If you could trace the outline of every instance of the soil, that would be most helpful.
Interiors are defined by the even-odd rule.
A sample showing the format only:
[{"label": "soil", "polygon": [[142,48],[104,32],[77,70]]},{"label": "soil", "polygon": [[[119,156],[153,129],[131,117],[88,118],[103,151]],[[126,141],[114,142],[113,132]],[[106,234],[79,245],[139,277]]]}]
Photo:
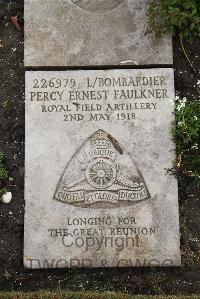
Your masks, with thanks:
[{"label": "soil", "polygon": [[[0,204],[0,290],[13,290],[30,291],[44,289],[96,290],[118,291],[145,294],[185,294],[200,293],[200,191],[193,181],[186,177],[179,177],[179,194],[182,262],[182,267],[176,268],[143,268],[77,269],[41,270],[30,270],[24,269],[22,260],[23,254],[23,229],[24,207],[24,82],[23,49],[24,45],[23,38],[23,29],[18,31],[13,24],[10,17],[18,15],[20,26],[23,28],[23,1],[0,1],[0,80],[1,84],[0,101],[0,150],[7,154],[6,165],[9,171],[10,178],[6,184],[7,189],[13,193],[13,199],[10,204]],[[183,49],[178,38],[174,38],[174,60],[176,93],[182,97],[186,96],[192,100],[198,97],[200,85],[196,84],[199,79],[200,61],[199,55],[200,41],[195,39],[190,45],[185,39]]]}]

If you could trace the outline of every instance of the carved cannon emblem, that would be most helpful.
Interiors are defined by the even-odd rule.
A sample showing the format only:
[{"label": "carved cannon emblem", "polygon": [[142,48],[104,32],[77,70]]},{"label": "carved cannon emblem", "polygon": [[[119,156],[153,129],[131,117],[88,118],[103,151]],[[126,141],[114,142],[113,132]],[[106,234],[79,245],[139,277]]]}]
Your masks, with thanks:
[{"label": "carved cannon emblem", "polygon": [[111,208],[129,205],[150,198],[149,192],[141,173],[132,159],[124,150],[117,140],[103,130],[98,130],[91,136],[87,140],[77,151],[67,165],[59,181],[53,198],[59,201],[65,203],[80,207],[88,208]]}]

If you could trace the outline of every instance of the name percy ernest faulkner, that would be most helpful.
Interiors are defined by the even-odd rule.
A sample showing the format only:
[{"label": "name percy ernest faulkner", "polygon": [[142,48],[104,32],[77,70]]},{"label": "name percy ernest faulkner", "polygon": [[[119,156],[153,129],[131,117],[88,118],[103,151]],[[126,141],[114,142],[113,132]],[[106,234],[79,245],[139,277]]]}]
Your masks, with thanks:
[{"label": "name percy ernest faulkner", "polygon": [[[56,90],[46,91],[30,91],[30,101],[58,101],[62,100],[77,101],[84,101],[88,100],[92,101],[106,100],[110,97],[112,97],[116,100],[144,99],[155,98],[168,98],[168,92],[166,88],[166,81],[165,77],[159,76],[155,77],[140,77],[132,78],[134,77],[124,78],[95,78],[91,83],[91,79],[87,78],[87,85],[85,90],[76,90],[64,89],[60,91]],[[108,90],[96,90],[98,84],[98,88],[105,88]],[[111,87],[115,89],[111,90]],[[130,88],[132,89],[127,89],[127,87]]]}]

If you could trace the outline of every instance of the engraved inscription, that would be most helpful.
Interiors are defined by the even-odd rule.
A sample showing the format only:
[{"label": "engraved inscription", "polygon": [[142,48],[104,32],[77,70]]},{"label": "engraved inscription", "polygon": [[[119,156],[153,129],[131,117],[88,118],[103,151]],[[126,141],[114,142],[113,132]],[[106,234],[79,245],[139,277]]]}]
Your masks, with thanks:
[{"label": "engraved inscription", "polygon": [[[152,69],[80,70],[26,72],[26,177],[25,192],[26,204],[24,266],[31,268],[96,267],[121,267],[170,266],[180,265],[178,218],[178,204],[177,183],[174,177],[166,174],[166,170],[174,159],[174,145],[171,138],[171,125],[174,118],[174,89],[173,70],[168,68]],[[73,10],[87,15],[91,14],[74,6]],[[132,0],[128,0],[120,6],[131,5]],[[36,235],[37,228],[37,238],[29,238]]]},{"label": "engraved inscription", "polygon": [[55,193],[54,198],[59,201],[81,207],[105,208],[109,208],[129,205],[139,201],[149,199],[150,195],[141,173],[137,168],[135,164],[116,139],[102,130],[99,130],[91,136],[75,154],[64,171],[59,182]]}]

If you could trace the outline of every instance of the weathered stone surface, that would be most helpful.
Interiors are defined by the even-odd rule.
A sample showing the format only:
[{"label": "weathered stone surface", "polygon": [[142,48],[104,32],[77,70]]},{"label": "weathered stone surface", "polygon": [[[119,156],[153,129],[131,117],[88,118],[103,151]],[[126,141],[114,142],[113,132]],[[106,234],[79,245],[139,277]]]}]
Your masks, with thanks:
[{"label": "weathered stone surface", "polygon": [[158,40],[151,34],[147,34],[148,22],[148,18],[146,14],[147,4],[147,0],[140,1],[135,0],[49,0],[45,2],[38,0],[25,0],[25,66],[78,66],[101,65],[138,64],[142,65],[155,64],[172,64],[172,41],[170,35]]},{"label": "weathered stone surface", "polygon": [[26,121],[25,188],[26,211],[25,216],[25,244],[24,263],[26,267],[33,268],[60,267],[94,267],[149,266],[153,265],[164,266],[180,266],[178,205],[177,182],[174,176],[166,175],[166,168],[169,168],[174,157],[174,147],[170,133],[173,118],[174,82],[172,69],[129,70],[38,72],[26,72]]}]

